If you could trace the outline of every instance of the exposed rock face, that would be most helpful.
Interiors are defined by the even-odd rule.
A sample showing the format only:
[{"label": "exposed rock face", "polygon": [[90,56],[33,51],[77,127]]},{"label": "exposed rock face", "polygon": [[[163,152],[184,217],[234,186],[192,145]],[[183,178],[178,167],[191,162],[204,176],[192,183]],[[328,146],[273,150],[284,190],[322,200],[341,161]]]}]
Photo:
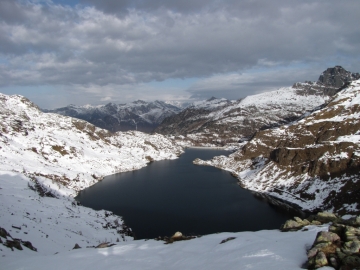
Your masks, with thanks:
[{"label": "exposed rock face", "polygon": [[81,106],[69,105],[69,106],[52,110],[44,110],[44,112],[62,114],[60,115],[69,116],[84,120],[98,127],[106,129],[113,132],[120,131],[136,130],[146,132],[150,132],[162,122],[164,118],[171,116],[181,111],[181,109],[177,107],[161,101],[147,102],[140,100],[127,104],[117,104],[111,103],[101,106]]},{"label": "exposed rock face", "polygon": [[338,89],[342,87],[348,83],[352,81],[360,79],[360,74],[358,73],[352,73],[346,70],[340,66],[336,66],[333,68],[329,68],[321,74],[318,80],[318,83],[328,87],[327,92],[331,95],[335,94],[336,89]]},{"label": "exposed rock face", "polygon": [[212,160],[206,162],[197,160],[196,164],[210,165],[228,170],[238,177],[243,187],[260,192],[265,192],[271,195],[299,205],[305,210],[332,209],[340,213],[345,212],[360,213],[360,183],[359,179],[360,169],[360,80],[351,83],[348,87],[332,97],[324,107],[315,111],[297,122],[277,128],[259,131],[238,151],[228,157],[216,157]]},{"label": "exposed rock face", "polygon": [[324,71],[317,82],[295,83],[292,87],[282,88],[276,91],[268,92],[252,96],[249,96],[242,100],[223,102],[218,101],[219,106],[198,106],[194,105],[189,107],[180,113],[165,119],[154,131],[158,133],[165,134],[181,135],[185,136],[196,145],[203,145],[207,143],[211,143],[215,145],[222,145],[243,140],[252,136],[257,131],[277,127],[295,120],[304,114],[323,104],[342,87],[348,83],[360,77],[359,73],[352,73],[347,71],[341,67],[337,66]]}]

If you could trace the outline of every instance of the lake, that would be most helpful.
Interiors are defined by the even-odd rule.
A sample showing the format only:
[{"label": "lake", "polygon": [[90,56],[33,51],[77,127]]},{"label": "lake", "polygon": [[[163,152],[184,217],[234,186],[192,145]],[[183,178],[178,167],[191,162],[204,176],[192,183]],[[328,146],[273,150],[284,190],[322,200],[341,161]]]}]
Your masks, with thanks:
[{"label": "lake", "polygon": [[153,162],[146,167],[139,170],[107,176],[104,180],[80,192],[76,198],[83,205],[98,210],[102,209],[109,210],[122,217],[127,225],[132,228],[136,239],[153,238],[160,236],[170,236],[179,231],[186,235],[201,235],[219,232],[253,231],[265,229],[277,229],[288,219],[294,217],[294,212],[283,208],[276,207],[259,198],[249,191],[241,188],[237,183],[237,179],[228,172],[212,167],[195,165],[191,162],[197,158],[206,160],[218,155],[229,155],[228,151],[212,149],[187,149],[177,160],[166,160]]}]

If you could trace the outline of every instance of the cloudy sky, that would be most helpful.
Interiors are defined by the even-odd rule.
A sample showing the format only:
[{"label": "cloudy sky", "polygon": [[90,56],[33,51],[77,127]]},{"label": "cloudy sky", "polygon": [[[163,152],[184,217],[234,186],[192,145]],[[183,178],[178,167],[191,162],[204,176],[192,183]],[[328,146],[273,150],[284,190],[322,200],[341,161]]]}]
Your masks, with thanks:
[{"label": "cloudy sky", "polygon": [[234,99],[290,85],[297,81],[316,80],[322,71],[334,65],[342,65],[345,69],[355,72],[360,72],[360,5],[358,0],[272,0],[80,0],[0,0],[0,93],[25,95],[42,108],[53,108],[67,105],[104,104],[108,102],[122,103],[137,100],[179,100],[204,99],[213,96]]}]

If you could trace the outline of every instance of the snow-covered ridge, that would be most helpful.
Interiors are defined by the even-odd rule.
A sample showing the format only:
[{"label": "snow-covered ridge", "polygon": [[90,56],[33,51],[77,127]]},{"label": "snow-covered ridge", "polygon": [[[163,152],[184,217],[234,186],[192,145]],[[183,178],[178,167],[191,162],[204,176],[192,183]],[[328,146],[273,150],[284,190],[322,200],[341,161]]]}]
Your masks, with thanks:
[{"label": "snow-covered ridge", "polygon": [[[70,189],[67,193],[75,194],[74,192],[90,186],[106,175],[142,168],[151,160],[170,159],[175,159],[182,151],[181,147],[174,146],[172,141],[159,134],[150,135],[135,131],[129,132],[120,132],[113,134],[105,130],[96,127],[84,121],[55,114],[43,113],[33,104],[25,98],[20,96],[8,96],[0,94],[0,117],[1,121],[0,150],[0,170],[18,172],[41,179],[41,181],[49,182],[52,178],[57,184],[61,182]],[[65,192],[62,188],[60,192]]]},{"label": "snow-covered ridge", "polygon": [[258,131],[250,141],[243,144],[241,149],[228,157],[220,156],[208,161],[197,160],[196,164],[209,165],[230,171],[237,176],[244,187],[254,191],[263,192],[298,205],[304,209],[309,210],[325,209],[342,213],[360,213],[357,191],[360,187],[359,175],[360,157],[360,119],[360,80],[357,80],[331,98],[325,106],[308,114],[299,120],[280,127],[266,130]]},{"label": "snow-covered ridge", "polygon": [[109,103],[105,105],[93,106],[89,105],[81,106],[70,105],[65,107],[52,110],[44,110],[44,112],[62,114],[60,115],[69,116],[88,121],[96,126],[109,130],[113,132],[118,131],[139,130],[141,131],[150,132],[165,118],[181,111],[181,109],[175,106],[162,101],[146,102],[142,100],[138,100],[133,102],[125,104],[119,104]]}]

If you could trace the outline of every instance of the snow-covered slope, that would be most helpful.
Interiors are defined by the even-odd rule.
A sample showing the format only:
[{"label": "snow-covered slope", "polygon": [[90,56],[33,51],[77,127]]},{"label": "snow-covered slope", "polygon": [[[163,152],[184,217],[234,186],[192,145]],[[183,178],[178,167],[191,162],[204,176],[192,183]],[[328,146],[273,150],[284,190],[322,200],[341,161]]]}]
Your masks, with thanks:
[{"label": "snow-covered slope", "polygon": [[[32,103],[27,99],[21,96],[8,96],[0,94],[0,226],[9,232],[13,237],[31,241],[34,246],[46,253],[52,253],[70,249],[77,243],[82,246],[95,245],[105,241],[126,240],[122,219],[102,211],[96,211],[77,205],[73,198],[77,192],[97,182],[107,175],[141,168],[151,161],[166,159],[174,159],[182,153],[182,148],[177,146],[170,140],[161,135],[150,135],[139,132],[118,132],[114,134],[81,120],[50,113],[43,113]],[[0,253],[5,250],[0,244]],[[103,227],[109,227],[104,231]]]},{"label": "snow-covered slope", "polygon": [[[27,249],[23,244],[23,250],[20,254],[2,245],[0,240],[0,257],[7,257],[15,252],[17,257],[26,255],[53,255],[58,252],[70,251],[77,244],[82,247],[95,246],[105,242],[117,243],[117,241],[132,241],[132,237],[127,236],[130,232],[124,224],[121,218],[107,211],[97,211],[78,205],[72,198],[66,197],[52,198],[54,197],[41,196],[34,191],[35,186],[31,179],[18,173],[0,171],[0,227],[5,229],[14,239],[20,239],[23,241],[30,241],[33,246],[37,249],[37,253]],[[0,269],[15,269],[13,268],[5,268],[1,262]],[[3,237],[2,242],[6,242]]]},{"label": "snow-covered slope", "polygon": [[105,105],[95,106],[88,105],[82,106],[69,105],[65,107],[52,110],[44,110],[44,112],[57,113],[65,116],[69,116],[88,121],[98,127],[106,129],[113,132],[118,131],[138,130],[145,132],[150,132],[161,123],[163,119],[181,111],[182,109],[171,104],[160,101],[147,102],[139,100],[126,104],[119,104],[109,103]]},{"label": "snow-covered slope", "polygon": [[360,167],[360,79],[353,82],[330,99],[324,107],[309,113],[300,120],[280,127],[266,130],[258,131],[249,142],[245,142],[241,149],[228,157],[216,157],[210,161],[197,160],[196,164],[211,165],[230,171],[239,178],[240,183],[246,188],[271,195],[296,204],[307,210],[325,209],[340,212],[360,213],[360,183],[359,179]]},{"label": "snow-covered slope", "polygon": [[29,176],[40,179],[44,178],[51,179],[66,186],[75,191],[82,189],[96,182],[104,176],[114,173],[138,169],[146,165],[149,161],[163,159],[176,158],[182,151],[180,147],[174,146],[172,142],[161,135],[150,135],[135,131],[112,133],[96,127],[84,121],[55,114],[43,113],[33,104],[24,97],[0,95],[0,117],[1,121],[0,150],[0,166],[1,170],[20,172]]},{"label": "snow-covered slope", "polygon": [[178,114],[165,119],[160,126],[155,129],[156,133],[167,134],[189,136],[188,140],[192,140],[195,145],[224,145],[251,137],[256,131],[278,126],[292,121],[298,118],[304,114],[323,104],[344,85],[350,81],[360,77],[359,73],[352,73],[345,70],[341,67],[337,66],[328,69],[321,74],[317,82],[296,83],[291,87],[282,88],[275,91],[263,93],[247,97],[241,100],[224,103],[220,106],[216,106],[212,108],[202,106],[198,107],[190,107]]},{"label": "snow-covered slope", "polygon": [[[319,227],[309,226],[307,231],[292,232],[268,231],[233,233],[222,233],[206,236],[188,241],[177,242],[167,245],[160,241],[150,240],[146,241],[142,240],[117,243],[117,245],[106,249],[80,249],[64,252],[50,256],[45,256],[40,253],[31,255],[32,251],[28,251],[20,257],[19,251],[7,251],[6,256],[1,259],[1,266],[5,269],[90,269],[175,269],[202,269],[215,270],[222,269],[287,270],[303,269],[302,265],[307,261],[306,248],[310,248],[318,231],[326,230],[326,227]],[[221,244],[224,239],[233,239]]]}]

